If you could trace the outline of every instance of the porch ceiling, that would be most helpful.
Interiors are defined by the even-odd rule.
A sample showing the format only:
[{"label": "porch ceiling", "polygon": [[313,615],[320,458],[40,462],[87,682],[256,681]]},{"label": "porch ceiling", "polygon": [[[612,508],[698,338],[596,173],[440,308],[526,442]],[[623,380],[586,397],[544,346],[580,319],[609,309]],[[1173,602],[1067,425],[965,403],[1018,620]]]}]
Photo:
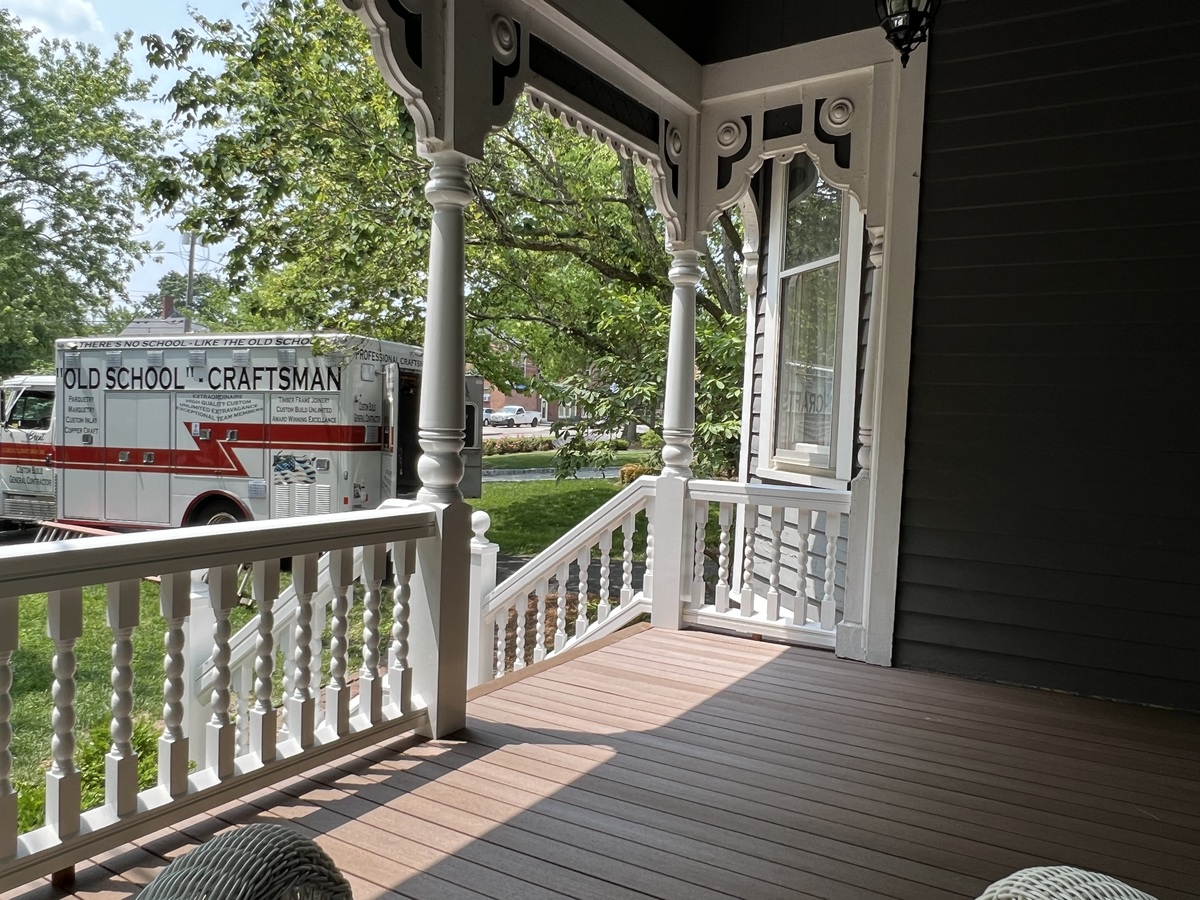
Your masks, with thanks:
[{"label": "porch ceiling", "polygon": [[[1106,871],[1165,900],[1187,896],[1200,880],[1200,720],[1193,716],[848,663],[825,653],[702,633],[642,630],[559,664],[527,671],[470,701],[470,726],[460,740],[395,742],[320,769],[101,858],[81,872],[75,897],[130,898],[170,859],[231,824],[283,819],[318,839],[352,881],[356,898],[674,898],[909,898],[923,900],[975,897],[986,884],[1024,866],[1061,863]],[[65,897],[43,885],[5,896]]]},{"label": "porch ceiling", "polygon": [[[739,0],[735,4],[725,0],[623,0],[627,5],[698,63],[706,65],[860,30],[878,24],[872,0]],[[563,0],[562,6],[570,6],[570,0]]]}]

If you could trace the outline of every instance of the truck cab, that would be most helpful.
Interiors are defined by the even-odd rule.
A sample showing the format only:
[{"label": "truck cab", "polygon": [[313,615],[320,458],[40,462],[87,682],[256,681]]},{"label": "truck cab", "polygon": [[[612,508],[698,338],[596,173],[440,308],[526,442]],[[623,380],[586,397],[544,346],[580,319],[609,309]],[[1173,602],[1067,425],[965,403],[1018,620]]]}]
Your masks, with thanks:
[{"label": "truck cab", "polygon": [[54,416],[55,380],[53,376],[23,375],[7,379],[0,385],[0,460],[0,520],[22,524],[30,524],[55,518],[55,495],[56,481],[50,436]]}]

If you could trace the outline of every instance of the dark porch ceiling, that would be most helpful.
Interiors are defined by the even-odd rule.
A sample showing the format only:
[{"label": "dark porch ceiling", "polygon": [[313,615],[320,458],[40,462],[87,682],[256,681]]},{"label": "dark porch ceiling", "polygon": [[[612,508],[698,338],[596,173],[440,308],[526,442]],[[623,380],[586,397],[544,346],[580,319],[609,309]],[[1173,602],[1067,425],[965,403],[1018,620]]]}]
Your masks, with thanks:
[{"label": "dark porch ceiling", "polygon": [[709,64],[861,30],[878,25],[873,0],[693,0],[624,0],[626,4],[700,64]]}]

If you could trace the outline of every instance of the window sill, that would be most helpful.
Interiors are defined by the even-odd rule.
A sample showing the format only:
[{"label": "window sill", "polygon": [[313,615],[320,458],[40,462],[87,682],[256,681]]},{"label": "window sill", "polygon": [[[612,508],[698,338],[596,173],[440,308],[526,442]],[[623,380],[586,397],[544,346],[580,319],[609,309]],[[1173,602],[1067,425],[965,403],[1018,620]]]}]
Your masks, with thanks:
[{"label": "window sill", "polygon": [[752,474],[766,482],[773,482],[835,490],[849,490],[849,482],[844,479],[840,479],[827,475],[821,475],[778,468],[769,468],[760,466]]}]

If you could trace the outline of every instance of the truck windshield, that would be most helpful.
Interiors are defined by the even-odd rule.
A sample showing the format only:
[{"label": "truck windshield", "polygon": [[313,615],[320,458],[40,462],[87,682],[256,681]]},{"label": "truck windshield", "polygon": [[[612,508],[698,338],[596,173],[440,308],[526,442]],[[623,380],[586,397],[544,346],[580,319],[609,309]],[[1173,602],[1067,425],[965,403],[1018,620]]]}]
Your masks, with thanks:
[{"label": "truck windshield", "polygon": [[13,403],[4,422],[9,427],[23,429],[49,429],[54,397],[53,392],[35,391],[25,391]]}]

